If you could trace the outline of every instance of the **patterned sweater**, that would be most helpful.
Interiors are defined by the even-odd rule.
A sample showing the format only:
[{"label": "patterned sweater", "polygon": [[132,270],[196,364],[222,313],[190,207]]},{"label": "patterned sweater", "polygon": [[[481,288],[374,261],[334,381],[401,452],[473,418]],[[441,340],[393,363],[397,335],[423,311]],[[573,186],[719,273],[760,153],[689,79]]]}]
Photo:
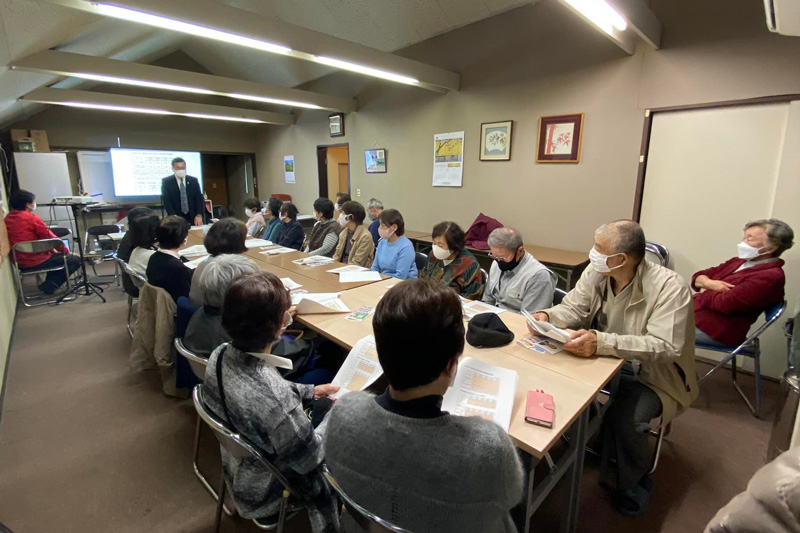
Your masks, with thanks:
[{"label": "patterned sweater", "polygon": [[479,300],[483,294],[484,286],[480,265],[470,251],[465,249],[460,252],[450,264],[445,265],[443,261],[436,259],[432,253],[428,256],[428,261],[419,277],[438,281],[455,289],[462,297],[473,300]]}]

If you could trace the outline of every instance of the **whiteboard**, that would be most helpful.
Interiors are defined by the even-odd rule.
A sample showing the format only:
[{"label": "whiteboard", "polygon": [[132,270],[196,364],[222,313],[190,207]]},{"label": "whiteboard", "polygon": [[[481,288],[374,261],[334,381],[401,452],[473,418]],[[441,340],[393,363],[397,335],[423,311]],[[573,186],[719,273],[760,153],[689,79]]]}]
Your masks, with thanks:
[{"label": "whiteboard", "polygon": [[[61,152],[45,153],[35,153],[15,152],[14,157],[19,187],[35,194],[37,204],[50,203],[56,196],[74,196],[70,180],[66,153]],[[48,224],[57,224],[63,227],[69,227],[71,218],[67,207],[38,207],[34,212]]]}]

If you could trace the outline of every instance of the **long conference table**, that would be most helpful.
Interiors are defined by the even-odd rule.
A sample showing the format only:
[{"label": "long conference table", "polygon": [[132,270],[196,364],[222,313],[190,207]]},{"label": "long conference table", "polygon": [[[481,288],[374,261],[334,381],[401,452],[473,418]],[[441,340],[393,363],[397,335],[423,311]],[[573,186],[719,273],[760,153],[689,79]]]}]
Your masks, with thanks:
[{"label": "long conference table", "polygon": [[[519,379],[515,395],[511,422],[508,433],[515,445],[533,458],[528,478],[525,532],[530,531],[531,517],[559,481],[565,484],[564,501],[561,517],[561,532],[572,532],[576,530],[585,445],[588,438],[589,406],[604,386],[617,374],[623,363],[622,359],[603,357],[580,358],[567,353],[543,354],[526,349],[515,341],[530,336],[523,316],[506,310],[499,316],[516,337],[511,344],[497,348],[476,348],[466,343],[464,355],[517,372]],[[291,261],[309,256],[301,252],[272,255],[262,254],[260,248],[251,248],[244,254],[256,261],[262,271],[268,271],[282,278],[290,278],[309,292],[337,292],[351,311],[363,306],[376,306],[387,290],[403,281],[391,278],[373,282],[340,283],[337,275],[326,271],[345,265],[336,262],[314,267],[296,264]],[[372,334],[372,315],[360,322],[346,320],[347,313],[297,315],[296,321],[349,350],[359,339]],[[526,423],[524,419],[528,390],[542,389],[553,396],[555,405],[554,427],[550,429]],[[567,434],[570,441],[557,461],[553,461],[549,451]],[[549,473],[535,483],[533,466],[545,459],[550,467]],[[194,228],[189,235],[186,246],[202,244],[203,232]]]}]

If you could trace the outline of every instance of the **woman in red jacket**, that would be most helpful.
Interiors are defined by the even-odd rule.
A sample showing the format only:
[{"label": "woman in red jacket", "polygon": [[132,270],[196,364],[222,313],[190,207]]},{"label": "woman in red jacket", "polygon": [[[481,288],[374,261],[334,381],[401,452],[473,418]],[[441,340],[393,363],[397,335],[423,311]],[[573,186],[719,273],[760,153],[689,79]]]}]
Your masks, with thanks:
[{"label": "woman in red jacket", "polygon": [[783,301],[785,280],[783,268],[784,262],[778,257],[793,245],[793,231],[787,224],[774,218],[749,222],[744,229],[744,239],[738,246],[738,256],[717,266],[694,273],[691,287],[700,293],[694,296],[694,305],[696,324],[696,343],[701,344],[735,347],[745,340],[750,327],[765,310]]}]

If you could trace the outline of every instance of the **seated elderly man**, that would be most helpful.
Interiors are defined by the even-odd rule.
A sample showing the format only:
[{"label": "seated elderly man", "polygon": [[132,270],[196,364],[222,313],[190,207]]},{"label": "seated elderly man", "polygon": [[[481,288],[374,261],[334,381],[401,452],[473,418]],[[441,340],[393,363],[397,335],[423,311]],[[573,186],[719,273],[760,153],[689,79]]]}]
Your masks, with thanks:
[{"label": "seated elderly man", "polygon": [[488,238],[488,242],[493,260],[482,301],[506,309],[519,312],[523,309],[531,312],[551,306],[553,302],[553,295],[557,280],[556,275],[539,262],[524,248],[521,234],[516,229],[504,227],[493,230]]},{"label": "seated elderly man", "polygon": [[660,415],[664,425],[689,406],[698,393],[694,365],[694,321],[691,294],[687,283],[675,272],[645,260],[645,235],[638,224],[628,219],[604,224],[596,232],[590,256],[591,265],[585,269],[576,286],[558,306],[535,313],[534,318],[552,323],[558,327],[571,329],[572,340],[564,344],[565,351],[581,357],[598,355],[619,357],[627,361],[620,377],[619,388],[603,421],[604,448],[617,457],[618,485],[613,501],[617,511],[629,516],[639,516],[645,511],[653,484],[647,475],[653,458],[648,446],[649,422]]},{"label": "seated elderly man", "polygon": [[383,203],[379,200],[375,198],[370,198],[368,205],[368,215],[370,220],[372,221],[368,229],[372,236],[375,246],[377,246],[380,239],[378,231],[380,224],[380,216],[384,209]]},{"label": "seated elderly man", "polygon": [[793,246],[793,232],[787,223],[774,219],[752,221],[744,226],[744,240],[738,244],[738,255],[717,266],[694,273],[691,287],[700,292],[694,296],[694,307],[696,319],[696,343],[723,346],[738,346],[746,339],[749,329],[763,311],[784,300],[785,275],[783,269],[784,261],[779,258],[782,253]]},{"label": "seated elderly man", "polygon": [[230,342],[230,338],[222,326],[221,319],[221,308],[227,290],[233,282],[243,276],[260,272],[258,266],[252,259],[242,255],[222,254],[206,260],[204,269],[200,276],[200,290],[202,297],[202,307],[195,312],[189,322],[184,339],[184,346],[195,354],[207,357],[220,345],[226,342]]}]

